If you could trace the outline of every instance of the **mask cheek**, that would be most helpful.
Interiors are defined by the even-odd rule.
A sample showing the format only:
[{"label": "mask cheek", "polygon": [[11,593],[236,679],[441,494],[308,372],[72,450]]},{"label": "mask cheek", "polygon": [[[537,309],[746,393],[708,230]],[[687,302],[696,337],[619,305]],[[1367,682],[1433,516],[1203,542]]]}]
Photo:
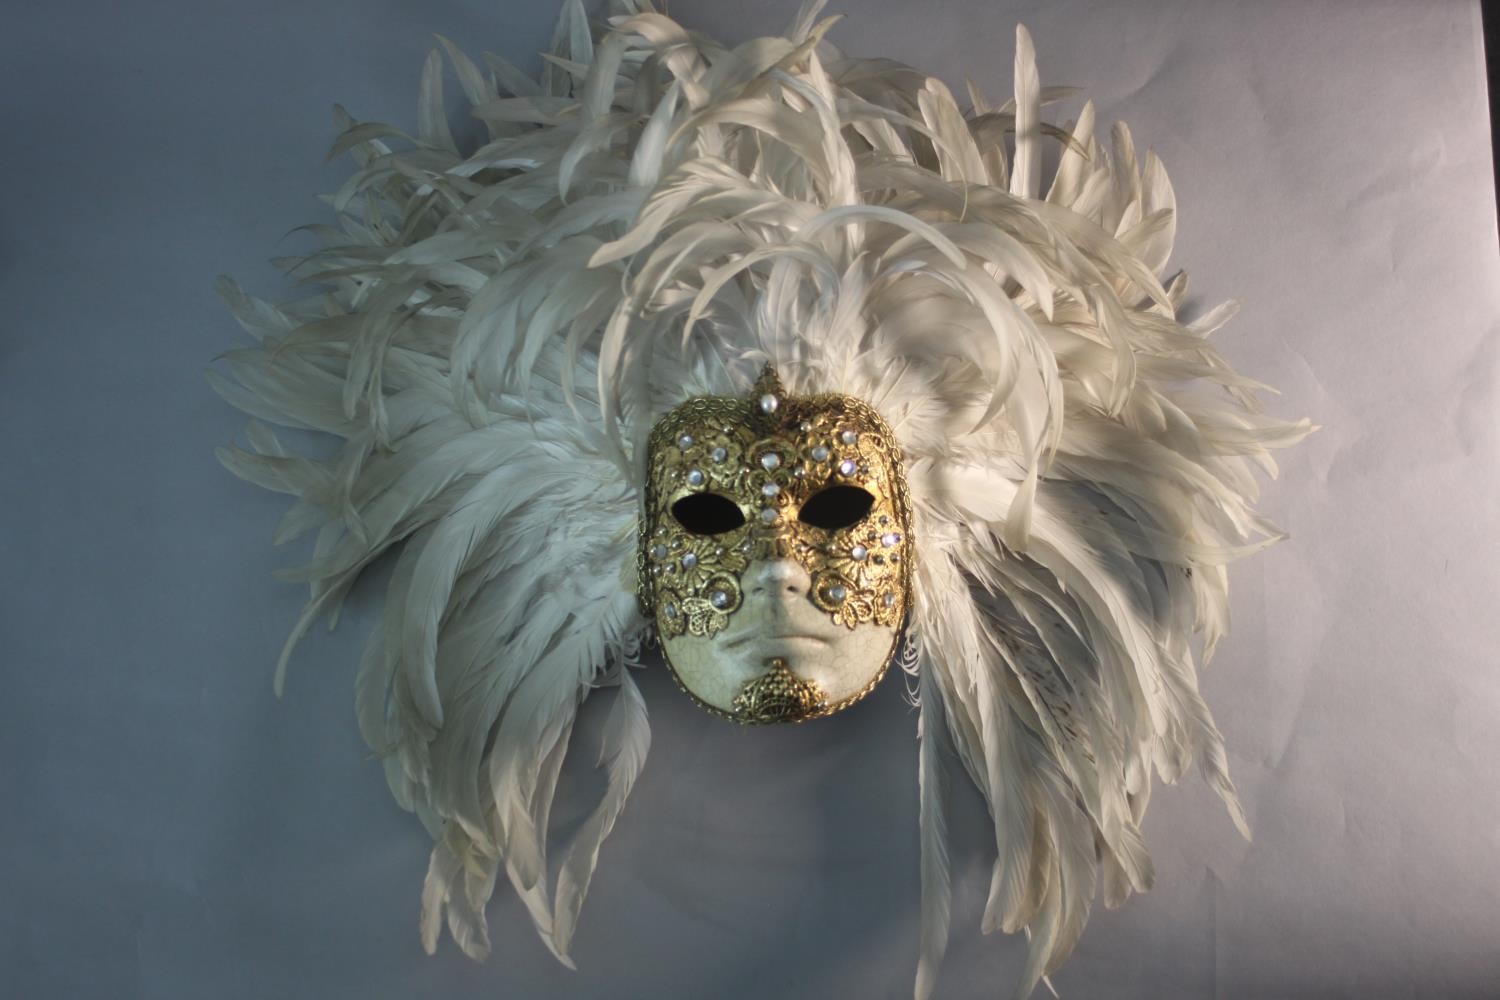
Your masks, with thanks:
[{"label": "mask cheek", "polygon": [[814,683],[824,692],[832,705],[864,696],[882,678],[895,650],[899,632],[898,628],[869,623],[850,629],[840,628],[819,657],[806,663],[797,673],[799,677]]},{"label": "mask cheek", "polygon": [[734,700],[745,685],[765,671],[765,663],[757,656],[756,643],[747,643],[730,649],[720,636],[695,636],[683,634],[662,640],[662,648],[672,671],[681,686],[705,705],[726,713],[734,713]]}]

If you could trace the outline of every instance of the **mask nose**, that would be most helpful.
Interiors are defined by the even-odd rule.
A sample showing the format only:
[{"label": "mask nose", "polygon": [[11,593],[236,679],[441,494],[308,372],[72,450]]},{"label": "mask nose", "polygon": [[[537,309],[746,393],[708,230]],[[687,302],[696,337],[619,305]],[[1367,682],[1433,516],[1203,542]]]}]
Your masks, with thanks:
[{"label": "mask nose", "polygon": [[785,558],[758,561],[749,568],[746,574],[749,595],[788,598],[805,597],[809,594],[811,583],[810,577],[805,568],[797,561]]}]

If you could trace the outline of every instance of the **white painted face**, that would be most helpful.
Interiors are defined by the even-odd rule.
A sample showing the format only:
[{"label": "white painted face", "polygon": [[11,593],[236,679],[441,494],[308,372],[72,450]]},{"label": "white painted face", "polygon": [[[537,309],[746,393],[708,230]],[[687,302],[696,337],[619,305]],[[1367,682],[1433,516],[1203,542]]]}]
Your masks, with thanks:
[{"label": "white painted face", "polygon": [[854,702],[883,675],[899,635],[899,627],[871,622],[850,627],[836,623],[812,601],[810,573],[792,558],[751,562],[742,576],[742,603],[723,632],[708,637],[683,634],[662,640],[665,652],[682,685],[704,704],[725,712],[737,712],[736,699],[750,683],[774,671],[773,661],[780,660],[794,679],[814,685],[828,705]]},{"label": "white painted face", "polygon": [[860,699],[881,679],[896,650],[910,596],[910,519],[900,455],[888,426],[869,406],[848,396],[787,397],[769,370],[749,398],[707,397],[689,399],[662,418],[652,432],[640,561],[641,605],[654,618],[668,663],[683,687],[708,709],[743,722],[798,721],[832,713]]}]

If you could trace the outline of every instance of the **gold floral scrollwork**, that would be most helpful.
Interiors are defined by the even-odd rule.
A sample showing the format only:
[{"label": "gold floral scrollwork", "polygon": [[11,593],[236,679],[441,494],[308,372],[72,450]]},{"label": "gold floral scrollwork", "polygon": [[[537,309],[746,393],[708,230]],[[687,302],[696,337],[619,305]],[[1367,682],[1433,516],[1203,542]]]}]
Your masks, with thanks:
[{"label": "gold floral scrollwork", "polygon": [[[740,604],[742,575],[752,561],[788,558],[798,561],[814,580],[813,602],[837,623],[850,628],[867,622],[898,629],[904,623],[910,591],[910,511],[901,452],[884,420],[866,403],[844,394],[790,396],[769,366],[748,397],[692,397],[669,412],[654,427],[648,443],[647,485],[638,559],[640,604],[663,637],[717,635]],[[869,495],[869,511],[853,523],[824,528],[802,519],[802,507],[811,499],[833,486],[853,486]],[[677,504],[699,494],[711,494],[733,518],[713,533],[693,530],[673,514]]]}]

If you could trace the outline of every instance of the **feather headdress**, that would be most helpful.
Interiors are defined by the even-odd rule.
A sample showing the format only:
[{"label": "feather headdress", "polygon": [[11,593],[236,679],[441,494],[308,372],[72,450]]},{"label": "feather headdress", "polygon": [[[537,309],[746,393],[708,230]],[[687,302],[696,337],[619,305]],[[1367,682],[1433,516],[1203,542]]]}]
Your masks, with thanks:
[{"label": "feather headdress", "polygon": [[[947,939],[949,890],[938,743],[947,738],[990,807],[997,853],[983,927],[1029,934],[1022,997],[1070,953],[1098,894],[1112,907],[1153,879],[1140,828],[1154,772],[1168,782],[1196,768],[1245,830],[1219,734],[1196,685],[1194,635],[1207,659],[1227,627],[1227,563],[1281,537],[1253,508],[1256,469],[1275,474],[1268,450],[1294,443],[1312,428],[1261,415],[1251,381],[1233,372],[1208,341],[1235,306],[1180,322],[1186,277],[1163,281],[1175,230],[1173,191],[1161,163],[1116,125],[1110,150],[1096,142],[1091,104],[1066,128],[1044,123],[1040,108],[1067,93],[1040,88],[1028,33],[1018,28],[1014,98],[996,105],[972,89],[965,111],[942,83],[891,61],[847,58],[829,45],[811,2],[786,33],[728,48],[688,31],[639,0],[616,0],[609,24],[591,27],[578,0],[569,0],[539,83],[492,56],[484,71],[445,41],[446,57],[488,137],[463,150],[444,115],[442,56],[426,63],[416,136],[346,118],[333,151],[353,153],[359,169],[331,199],[338,225],[314,227],[324,246],[295,267],[327,293],[276,307],[224,283],[222,292],[257,344],[231,353],[214,383],[230,402],[265,422],[326,432],[342,443],[327,460],[295,456],[260,422],[220,458],[237,475],[295,497],[277,540],[316,532],[310,599],[276,670],[278,691],[293,644],[385,552],[398,552],[384,613],[357,678],[358,721],[400,804],[420,814],[436,841],[422,898],[422,942],[433,950],[444,922],[467,955],[489,952],[484,908],[503,869],[550,948],[564,963],[597,857],[648,754],[647,710],[630,674],[650,633],[633,594],[646,435],[659,415],[691,394],[742,394],[770,361],[793,392],[839,392],[870,402],[900,438],[919,540],[910,630],[918,694],[923,914],[916,996],[928,995]],[[578,708],[594,687],[618,685],[603,742],[609,787],[549,884],[548,813]],[[1042,146],[1060,144],[1058,167],[1044,184]]]}]

